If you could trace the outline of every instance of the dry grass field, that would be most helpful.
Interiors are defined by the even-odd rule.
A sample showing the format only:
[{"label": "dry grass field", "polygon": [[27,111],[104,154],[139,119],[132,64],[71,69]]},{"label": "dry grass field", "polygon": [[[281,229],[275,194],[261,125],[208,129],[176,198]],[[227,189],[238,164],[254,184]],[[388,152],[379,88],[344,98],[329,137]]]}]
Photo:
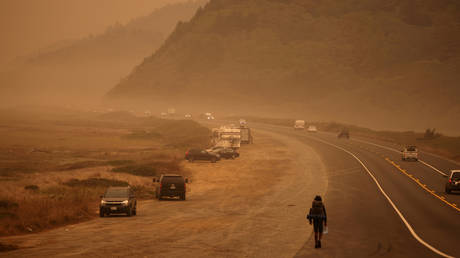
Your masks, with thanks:
[{"label": "dry grass field", "polygon": [[174,173],[189,174],[180,163],[185,149],[191,147],[205,147],[209,140],[209,130],[192,121],[169,120],[150,117],[136,117],[127,112],[102,113],[47,109],[36,110],[2,110],[0,114],[0,236],[36,232],[68,224],[88,220],[96,216],[99,197],[108,186],[129,185],[134,188],[139,199],[153,198],[152,177],[164,173]]}]

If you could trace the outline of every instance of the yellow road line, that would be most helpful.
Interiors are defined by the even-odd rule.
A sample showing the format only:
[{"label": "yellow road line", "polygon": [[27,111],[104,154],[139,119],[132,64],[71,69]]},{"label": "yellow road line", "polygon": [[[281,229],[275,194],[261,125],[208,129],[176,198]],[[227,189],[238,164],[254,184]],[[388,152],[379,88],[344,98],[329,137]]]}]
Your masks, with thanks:
[{"label": "yellow road line", "polygon": [[386,161],[391,164],[400,171],[415,182],[422,188],[432,195],[434,196],[451,207],[460,212],[460,208],[457,207],[457,205],[446,200],[444,196],[441,196],[435,193],[435,191],[430,189],[424,184],[420,182],[421,181],[417,179],[413,177],[413,176],[403,169],[401,169],[399,165],[392,161],[388,158],[385,158]]}]

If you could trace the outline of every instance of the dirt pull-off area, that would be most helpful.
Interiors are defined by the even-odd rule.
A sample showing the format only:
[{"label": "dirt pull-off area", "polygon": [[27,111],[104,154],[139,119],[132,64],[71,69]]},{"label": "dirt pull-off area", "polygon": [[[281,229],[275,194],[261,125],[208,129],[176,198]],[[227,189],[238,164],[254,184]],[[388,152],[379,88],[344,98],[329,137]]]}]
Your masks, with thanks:
[{"label": "dirt pull-off area", "polygon": [[19,250],[0,254],[11,257],[24,256],[42,257],[47,256],[88,256],[92,257],[123,256],[150,257],[293,257],[309,238],[311,234],[311,227],[305,219],[306,212],[315,194],[325,194],[327,183],[323,166],[319,158],[309,147],[284,136],[255,131],[256,140],[255,144],[241,147],[241,157],[235,160],[223,160],[215,164],[205,162],[187,163],[185,167],[192,171],[192,182],[188,186],[190,190],[186,201],[161,201],[153,200],[138,202],[138,216],[99,218],[91,221],[38,234],[5,238],[0,240],[4,243],[19,246]]}]

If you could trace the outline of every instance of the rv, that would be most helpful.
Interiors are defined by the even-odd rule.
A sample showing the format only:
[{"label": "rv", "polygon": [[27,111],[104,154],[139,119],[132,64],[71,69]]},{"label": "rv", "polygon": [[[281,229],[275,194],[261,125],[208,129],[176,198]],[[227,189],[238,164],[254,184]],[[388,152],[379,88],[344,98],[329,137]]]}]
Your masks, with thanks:
[{"label": "rv", "polygon": [[213,142],[215,146],[225,147],[229,147],[235,149],[236,149],[240,148],[241,142],[241,130],[242,129],[233,127],[227,126],[223,126],[219,128],[214,128],[212,131],[213,138]]}]

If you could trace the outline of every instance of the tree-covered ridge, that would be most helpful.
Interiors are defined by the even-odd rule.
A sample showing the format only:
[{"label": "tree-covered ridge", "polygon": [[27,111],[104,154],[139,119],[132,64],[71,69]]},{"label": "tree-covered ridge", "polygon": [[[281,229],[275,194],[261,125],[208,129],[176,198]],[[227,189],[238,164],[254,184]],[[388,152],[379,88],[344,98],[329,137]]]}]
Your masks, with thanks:
[{"label": "tree-covered ridge", "polygon": [[358,0],[211,0],[190,22],[179,23],[174,32],[160,49],[141,64],[111,92],[112,96],[134,96],[149,94],[156,96],[197,95],[218,98],[231,87],[231,94],[244,98],[248,96],[274,102],[308,102],[310,107],[328,103],[329,113],[339,112],[344,115],[363,109],[367,115],[386,110],[393,112],[396,106],[404,111],[399,115],[414,115],[407,109],[418,109],[437,119],[437,114],[454,114],[459,111],[459,104],[455,96],[459,96],[460,64],[460,3],[452,0],[404,0],[400,1]]}]

